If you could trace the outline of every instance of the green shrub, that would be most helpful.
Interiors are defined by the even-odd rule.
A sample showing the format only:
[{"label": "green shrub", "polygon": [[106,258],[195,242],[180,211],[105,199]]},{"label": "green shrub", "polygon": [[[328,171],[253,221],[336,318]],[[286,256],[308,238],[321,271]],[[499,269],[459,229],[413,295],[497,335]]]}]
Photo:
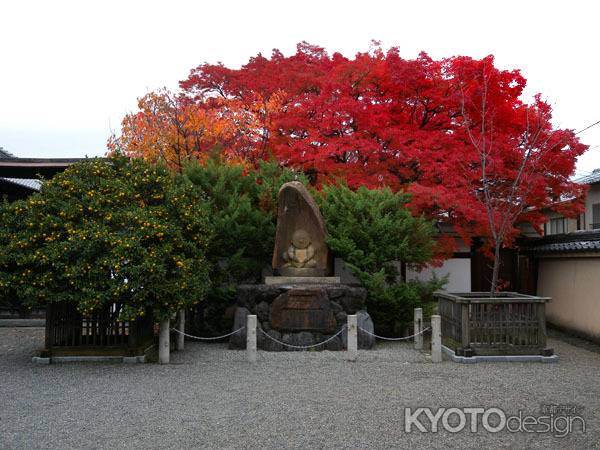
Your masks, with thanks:
[{"label": "green shrub", "polygon": [[425,282],[416,280],[404,281],[398,281],[390,283],[382,279],[382,272],[374,274],[368,274],[361,277],[368,292],[367,308],[374,322],[376,329],[379,334],[390,336],[399,336],[404,332],[404,328],[412,323],[415,308],[423,308],[424,317],[429,317],[433,312],[435,305],[432,292],[442,288],[447,279],[439,279],[434,276],[431,280]]},{"label": "green shrub", "polygon": [[235,285],[243,283],[259,283],[262,269],[271,262],[275,234],[278,191],[283,183],[294,180],[307,182],[303,175],[290,169],[282,168],[277,162],[269,161],[261,162],[257,168],[225,161],[215,152],[212,157],[202,164],[192,161],[184,167],[184,175],[204,193],[209,205],[211,222],[215,231],[213,239],[209,245],[207,255],[211,267],[210,276],[213,283],[207,297],[207,301],[201,305],[201,322],[196,330],[209,335],[224,332],[231,327],[231,320],[225,317],[225,310],[235,302]]},{"label": "green shrub", "polygon": [[116,157],[107,161],[94,159],[75,164],[42,185],[42,190],[26,200],[3,204],[0,208],[0,288],[6,294],[14,295],[28,306],[53,302],[72,302],[85,315],[112,303],[122,306],[120,318],[130,320],[151,311],[157,320],[169,316],[177,310],[188,307],[203,299],[209,286],[208,267],[205,255],[211,234],[206,203],[195,187],[181,176],[173,175],[164,168],[152,166],[142,161]]},{"label": "green shrub", "polygon": [[374,321],[378,333],[393,335],[401,332],[404,325],[411,321],[414,307],[424,307],[426,311],[431,309],[432,292],[442,287],[445,281],[434,278],[428,282],[411,281],[406,283],[399,278],[399,263],[425,264],[433,258],[435,246],[435,230],[432,223],[420,217],[413,217],[406,206],[410,198],[407,194],[395,193],[388,188],[370,190],[362,187],[355,191],[342,184],[325,186],[322,195],[318,196],[327,227],[328,234],[327,243],[332,251],[344,260],[355,275],[368,290],[367,308]]}]

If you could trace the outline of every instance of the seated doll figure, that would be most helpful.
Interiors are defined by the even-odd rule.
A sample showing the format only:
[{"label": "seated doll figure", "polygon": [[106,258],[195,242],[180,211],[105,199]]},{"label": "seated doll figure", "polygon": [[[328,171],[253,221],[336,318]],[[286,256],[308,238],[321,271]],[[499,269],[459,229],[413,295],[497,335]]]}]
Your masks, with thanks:
[{"label": "seated doll figure", "polygon": [[306,268],[313,268],[316,266],[316,262],[314,258],[315,250],[311,243],[308,233],[303,228],[295,231],[292,237],[291,245],[289,247],[283,254],[283,258],[286,262],[283,267]]}]

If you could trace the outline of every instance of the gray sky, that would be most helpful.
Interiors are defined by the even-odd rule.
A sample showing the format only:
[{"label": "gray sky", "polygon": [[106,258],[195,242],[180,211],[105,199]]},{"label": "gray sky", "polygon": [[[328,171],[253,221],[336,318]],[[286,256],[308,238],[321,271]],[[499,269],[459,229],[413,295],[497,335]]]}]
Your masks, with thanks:
[{"label": "gray sky", "polygon": [[[460,54],[478,57],[492,53],[501,68],[520,68],[528,81],[528,96],[540,91],[554,107],[555,125],[579,130],[600,119],[600,105],[598,42],[598,15],[600,7],[589,1],[428,1],[424,2],[327,0],[269,1],[91,1],[7,1],[0,2],[0,146],[20,157],[78,157],[104,154],[106,140],[112,130],[118,131],[123,115],[136,109],[136,98],[163,85],[175,89],[178,81],[187,77],[190,69],[205,61],[238,67],[259,51],[269,55],[272,48],[278,48],[288,55],[294,51],[296,43],[303,40],[349,56],[368,49],[371,38],[381,40],[385,47],[398,45],[404,57],[414,57],[421,49],[438,58]],[[580,175],[600,166],[600,129],[599,125],[580,135],[583,142],[594,147],[578,161]]]}]

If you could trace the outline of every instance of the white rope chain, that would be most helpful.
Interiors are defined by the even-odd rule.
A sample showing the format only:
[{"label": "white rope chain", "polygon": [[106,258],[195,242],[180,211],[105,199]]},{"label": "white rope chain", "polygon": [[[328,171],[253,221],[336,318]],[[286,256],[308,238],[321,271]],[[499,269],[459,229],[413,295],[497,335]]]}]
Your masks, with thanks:
[{"label": "white rope chain", "polygon": [[376,338],[384,340],[393,341],[398,341],[410,339],[422,334],[431,329],[431,327],[426,328],[421,331],[410,336],[403,337],[397,338],[392,338],[380,336],[373,333],[360,327],[358,327],[359,330]]},{"label": "white rope chain", "polygon": [[205,340],[209,341],[212,340],[216,340],[231,336],[239,332],[244,329],[245,329],[245,326],[242,327],[230,333],[221,336],[211,337],[204,337],[194,336],[181,331],[174,328],[171,328],[171,330],[190,338],[200,340]]},{"label": "white rope chain", "polygon": [[[325,344],[341,334],[346,327],[345,324],[338,332],[327,339],[319,343],[305,346],[292,345],[281,341],[273,337],[267,333],[261,328],[257,329],[271,340],[277,343],[287,347],[301,349],[305,349],[317,347]],[[232,332],[221,336],[209,337],[201,337],[188,334],[172,327],[171,330],[192,339],[211,341],[209,340],[217,340],[229,337],[245,329],[245,325]],[[410,339],[422,334],[431,329],[432,328],[428,327],[419,332],[409,336],[394,338],[385,337],[377,335],[361,327],[357,327],[357,329],[378,339],[393,341],[398,341]]]},{"label": "white rope chain", "polygon": [[305,346],[301,346],[289,344],[278,340],[267,333],[261,328],[258,329],[267,337],[273,341],[287,347],[299,349],[306,349],[315,347],[323,345],[332,340],[336,337],[341,334],[346,327],[345,324],[338,332],[327,339],[319,343]]}]

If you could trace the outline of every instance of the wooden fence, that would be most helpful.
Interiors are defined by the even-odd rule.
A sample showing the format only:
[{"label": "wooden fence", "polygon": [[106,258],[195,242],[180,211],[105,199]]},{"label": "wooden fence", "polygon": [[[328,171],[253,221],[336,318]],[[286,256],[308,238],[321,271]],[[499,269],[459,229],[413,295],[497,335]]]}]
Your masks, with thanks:
[{"label": "wooden fence", "polygon": [[511,292],[502,292],[491,298],[488,292],[476,292],[453,294],[443,293],[435,293],[439,303],[439,313],[442,321],[441,328],[443,344],[455,351],[457,355],[469,356],[476,355],[548,355],[552,352],[546,349],[546,335],[545,304],[550,298],[533,296]]},{"label": "wooden fence", "polygon": [[102,310],[86,316],[79,313],[74,305],[67,303],[54,303],[47,306],[46,317],[46,324],[45,347],[46,353],[53,355],[116,355],[131,356],[136,355],[143,349],[151,345],[154,335],[152,318],[147,316],[133,321],[122,321],[118,319],[120,308],[115,304]]}]

